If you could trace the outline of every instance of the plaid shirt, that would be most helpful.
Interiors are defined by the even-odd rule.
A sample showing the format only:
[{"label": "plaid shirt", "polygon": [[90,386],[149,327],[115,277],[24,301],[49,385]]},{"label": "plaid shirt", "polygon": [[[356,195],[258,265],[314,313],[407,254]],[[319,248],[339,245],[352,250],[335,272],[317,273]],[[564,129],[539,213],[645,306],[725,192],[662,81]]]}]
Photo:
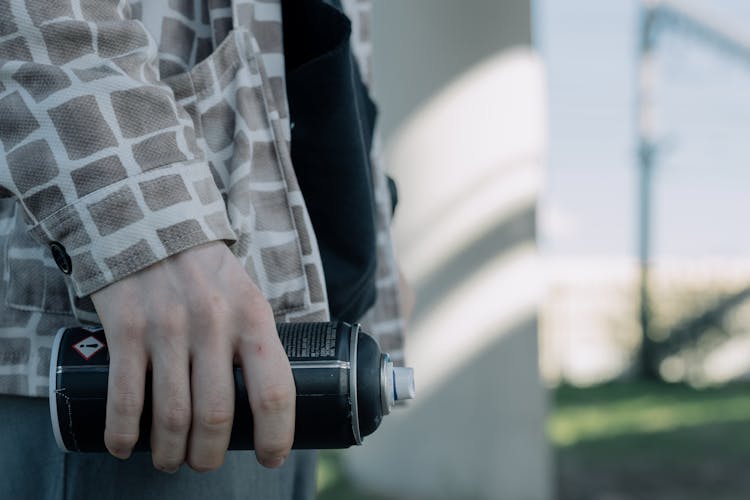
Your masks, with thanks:
[{"label": "plaid shirt", "polygon": [[[289,156],[290,129],[285,87],[279,0],[155,0],[126,2],[113,0],[0,0],[0,260],[3,276],[0,287],[0,394],[46,395],[48,366],[53,333],[61,326],[99,323],[89,295],[98,289],[180,251],[208,241],[224,240],[271,303],[278,321],[311,321],[328,319],[324,280],[317,243]],[[395,298],[397,279],[389,235],[388,195],[384,175],[374,161],[379,232],[379,299],[365,321],[398,360],[402,328]],[[368,2],[351,1],[344,4],[353,22],[352,46],[365,75],[369,75]]]}]

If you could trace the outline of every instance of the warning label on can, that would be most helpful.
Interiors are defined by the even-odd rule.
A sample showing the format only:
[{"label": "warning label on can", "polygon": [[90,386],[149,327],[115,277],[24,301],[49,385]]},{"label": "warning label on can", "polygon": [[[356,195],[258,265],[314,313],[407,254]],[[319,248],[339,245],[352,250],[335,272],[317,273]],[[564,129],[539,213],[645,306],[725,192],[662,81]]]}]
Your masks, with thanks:
[{"label": "warning label on can", "polygon": [[331,323],[310,323],[306,324],[290,324],[294,329],[292,332],[285,329],[280,329],[280,338],[289,359],[294,360],[335,359],[336,355],[336,330]]},{"label": "warning label on can", "polygon": [[86,338],[73,345],[73,349],[82,357],[87,361],[98,352],[106,346],[94,336],[90,336]]}]

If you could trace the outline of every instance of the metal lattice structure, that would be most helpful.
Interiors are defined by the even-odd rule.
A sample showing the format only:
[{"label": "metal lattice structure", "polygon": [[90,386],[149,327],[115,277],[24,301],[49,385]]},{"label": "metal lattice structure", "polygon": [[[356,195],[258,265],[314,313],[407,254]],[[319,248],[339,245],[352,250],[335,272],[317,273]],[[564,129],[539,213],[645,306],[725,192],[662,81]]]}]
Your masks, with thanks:
[{"label": "metal lattice structure", "polygon": [[655,108],[654,93],[656,81],[656,49],[661,35],[666,31],[675,31],[694,38],[721,54],[750,64],[750,36],[729,20],[720,19],[683,1],[675,0],[644,0],[640,2],[638,48],[637,105],[637,124],[639,183],[639,204],[638,231],[640,274],[639,318],[642,331],[641,364],[641,374],[647,378],[659,378],[651,329],[651,303],[649,289],[649,275],[651,256],[651,231],[653,191],[652,186],[653,171],[657,163],[659,148],[655,119]]}]

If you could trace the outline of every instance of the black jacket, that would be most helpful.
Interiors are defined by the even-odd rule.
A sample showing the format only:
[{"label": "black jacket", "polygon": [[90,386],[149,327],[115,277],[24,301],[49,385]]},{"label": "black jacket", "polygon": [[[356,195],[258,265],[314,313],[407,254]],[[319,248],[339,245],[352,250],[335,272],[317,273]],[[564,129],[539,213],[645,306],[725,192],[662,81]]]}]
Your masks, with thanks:
[{"label": "black jacket", "polygon": [[[292,134],[291,154],[296,174],[315,229],[323,263],[332,318],[355,322],[371,307],[375,299],[376,244],[375,205],[371,172],[370,155],[377,110],[362,79],[350,47],[351,24],[335,1],[330,4],[320,0],[285,0],[283,6],[284,48]],[[395,187],[391,181],[392,200],[395,207]]]}]

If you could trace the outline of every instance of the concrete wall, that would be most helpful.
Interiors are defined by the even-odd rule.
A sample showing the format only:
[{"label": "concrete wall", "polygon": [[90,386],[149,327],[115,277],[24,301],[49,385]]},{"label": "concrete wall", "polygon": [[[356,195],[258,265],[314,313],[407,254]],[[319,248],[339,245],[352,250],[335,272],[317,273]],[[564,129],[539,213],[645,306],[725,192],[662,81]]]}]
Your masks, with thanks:
[{"label": "concrete wall", "polygon": [[375,20],[373,36],[374,43],[373,66],[375,92],[380,106],[380,124],[386,140],[390,139],[396,127],[405,122],[412,113],[451,80],[475,64],[511,47],[531,46],[531,9],[529,0],[382,0],[375,2],[374,13]]},{"label": "concrete wall", "polygon": [[530,9],[528,1],[486,1],[410,0],[376,2],[374,75],[386,144],[386,163],[398,182],[401,194],[395,227],[397,249],[404,272],[416,289],[417,301],[407,340],[407,363],[415,368],[418,400],[388,416],[380,430],[365,440],[365,446],[347,451],[345,464],[360,486],[399,498],[544,500],[552,498],[551,459],[544,431],[547,401],[538,376],[537,311],[543,288],[535,244],[536,201],[541,187],[546,141],[546,109],[543,66],[530,45]]}]

